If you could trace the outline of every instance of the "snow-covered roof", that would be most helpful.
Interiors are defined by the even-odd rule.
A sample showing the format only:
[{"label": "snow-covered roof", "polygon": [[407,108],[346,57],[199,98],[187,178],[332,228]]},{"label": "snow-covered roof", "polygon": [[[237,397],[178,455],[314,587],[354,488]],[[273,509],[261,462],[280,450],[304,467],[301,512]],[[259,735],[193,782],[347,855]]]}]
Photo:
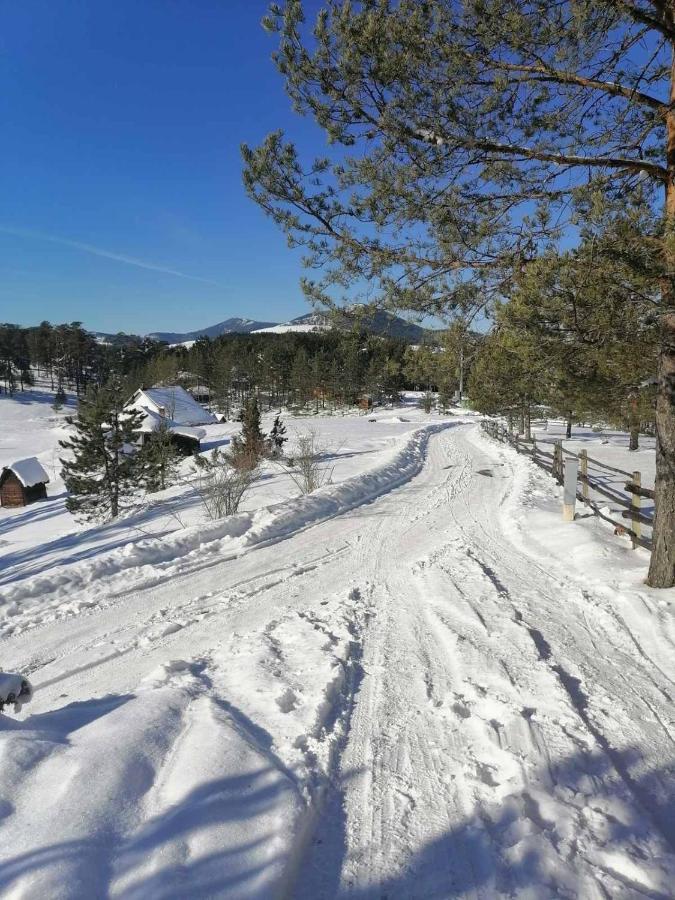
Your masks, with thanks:
[{"label": "snow-covered roof", "polygon": [[211,424],[217,422],[216,417],[198,404],[195,400],[182,386],[170,386],[156,387],[138,390],[127,405],[143,412],[150,410],[159,413],[163,410],[163,415],[175,425],[180,426],[190,426]]},{"label": "snow-covered roof", "polygon": [[171,433],[191,438],[198,441],[206,436],[206,431],[204,428],[184,425],[179,424],[174,420],[160,414],[149,408],[143,408],[141,411],[143,418],[140,430],[141,433],[149,434],[157,430],[162,422],[166,423]]},{"label": "snow-covered roof", "polygon": [[15,462],[5,467],[4,468],[14,473],[24,487],[28,488],[40,484],[48,483],[50,479],[46,472],[36,457],[29,457]]}]

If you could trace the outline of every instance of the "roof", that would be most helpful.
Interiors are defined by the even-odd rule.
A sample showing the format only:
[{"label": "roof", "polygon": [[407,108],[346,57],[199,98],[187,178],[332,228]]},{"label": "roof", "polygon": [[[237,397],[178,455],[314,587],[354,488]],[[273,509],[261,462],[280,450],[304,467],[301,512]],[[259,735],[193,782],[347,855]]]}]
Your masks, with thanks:
[{"label": "roof", "polygon": [[44,469],[36,457],[29,457],[15,462],[10,465],[4,467],[3,471],[11,471],[17,477],[24,487],[29,488],[39,484],[44,484],[49,482],[49,477]]},{"label": "roof", "polygon": [[166,423],[170,432],[173,434],[184,436],[199,441],[207,434],[204,428],[182,425],[167,417],[163,417],[151,409],[145,408],[141,410],[143,416],[143,420],[140,429],[141,433],[149,434],[157,430],[161,423]]},{"label": "roof", "polygon": [[158,412],[163,408],[165,417],[171,420],[173,425],[182,426],[190,426],[211,424],[217,422],[216,417],[198,404],[195,400],[183,387],[176,385],[138,390],[127,405],[144,412],[149,409]]}]

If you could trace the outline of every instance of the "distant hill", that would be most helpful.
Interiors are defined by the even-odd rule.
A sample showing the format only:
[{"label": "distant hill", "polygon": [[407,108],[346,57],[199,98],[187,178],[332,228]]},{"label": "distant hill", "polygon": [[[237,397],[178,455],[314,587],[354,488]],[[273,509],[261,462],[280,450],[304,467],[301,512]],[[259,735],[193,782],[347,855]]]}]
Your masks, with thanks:
[{"label": "distant hill", "polygon": [[256,321],[244,318],[234,317],[208,327],[184,333],[166,332],[153,332],[146,336],[152,339],[174,344],[197,340],[201,337],[215,338],[223,334],[236,333],[249,333],[277,324],[273,322]]},{"label": "distant hill", "polygon": [[370,310],[362,308],[357,308],[349,311],[340,311],[333,314],[317,313],[309,313],[280,324],[254,330],[257,333],[288,333],[308,331],[319,331],[334,327],[344,330],[350,330],[356,326],[376,334],[398,338],[411,343],[418,343],[435,333],[431,329],[427,329],[384,310]]},{"label": "distant hill", "polygon": [[[334,327],[344,330],[360,328],[375,334],[401,339],[410,343],[419,343],[435,334],[434,329],[428,329],[384,310],[373,310],[363,307],[354,307],[334,313],[311,312],[283,323],[267,322],[235,317],[205,328],[187,332],[152,332],[145,336],[150,339],[165,342],[171,345],[190,344],[201,337],[213,339],[226,334],[275,333],[295,333],[327,330]],[[93,332],[99,342],[115,344],[141,341],[138,336],[123,333],[113,334]]]},{"label": "distant hill", "polygon": [[356,326],[373,333],[401,339],[411,343],[418,343],[433,334],[433,329],[428,329],[385,310],[378,309],[374,310],[361,307],[352,307],[349,311],[343,310],[329,317],[319,313],[310,313],[293,320],[293,324],[315,321],[318,325],[321,321],[349,331]]}]

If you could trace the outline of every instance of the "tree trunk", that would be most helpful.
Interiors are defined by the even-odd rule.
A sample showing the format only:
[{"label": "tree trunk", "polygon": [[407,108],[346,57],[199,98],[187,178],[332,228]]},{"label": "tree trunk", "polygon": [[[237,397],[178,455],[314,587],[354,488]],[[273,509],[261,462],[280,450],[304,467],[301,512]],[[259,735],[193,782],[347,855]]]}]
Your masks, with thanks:
[{"label": "tree trunk", "polygon": [[525,415],[524,404],[521,404],[520,411],[520,417],[519,434],[524,434],[525,430]]},{"label": "tree trunk", "polygon": [[659,361],[659,380],[656,409],[656,447],[655,520],[653,532],[653,546],[647,582],[651,587],[664,588],[675,586],[675,312],[668,312],[661,317],[661,341]]},{"label": "tree trunk", "polygon": [[566,431],[566,438],[570,440],[572,433],[572,412],[570,411],[567,416]]},{"label": "tree trunk", "polygon": [[[651,587],[664,588],[675,586],[675,248],[672,244],[675,240],[675,52],[671,51],[670,106],[666,118],[667,147],[666,152],[668,179],[666,186],[664,244],[666,270],[661,297],[662,311],[659,322],[660,338],[656,411],[656,450],[655,519],[653,533],[653,546],[647,582]],[[665,17],[671,27],[675,21],[675,2],[670,0],[666,8]]]},{"label": "tree trunk", "polygon": [[525,409],[525,439],[530,442],[532,437],[531,426],[531,412],[529,403],[527,403]]},{"label": "tree trunk", "polygon": [[639,450],[639,424],[631,423],[630,428],[629,451],[635,451]]},{"label": "tree trunk", "polygon": [[629,397],[629,436],[630,434],[629,447],[630,452],[639,450],[639,430],[640,424],[638,406],[638,396],[633,392]]}]

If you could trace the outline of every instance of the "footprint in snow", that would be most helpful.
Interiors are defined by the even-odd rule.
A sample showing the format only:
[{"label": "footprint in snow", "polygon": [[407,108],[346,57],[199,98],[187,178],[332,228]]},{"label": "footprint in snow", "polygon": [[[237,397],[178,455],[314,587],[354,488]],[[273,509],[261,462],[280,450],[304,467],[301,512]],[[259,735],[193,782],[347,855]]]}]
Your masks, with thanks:
[{"label": "footprint in snow", "polygon": [[276,700],[276,702],[282,712],[288,714],[297,708],[299,704],[299,700],[297,695],[291,688],[287,688]]},{"label": "footprint in snow", "polygon": [[465,703],[459,702],[455,702],[452,706],[453,710],[457,716],[463,719],[467,719],[471,717],[471,712],[469,708]]}]

